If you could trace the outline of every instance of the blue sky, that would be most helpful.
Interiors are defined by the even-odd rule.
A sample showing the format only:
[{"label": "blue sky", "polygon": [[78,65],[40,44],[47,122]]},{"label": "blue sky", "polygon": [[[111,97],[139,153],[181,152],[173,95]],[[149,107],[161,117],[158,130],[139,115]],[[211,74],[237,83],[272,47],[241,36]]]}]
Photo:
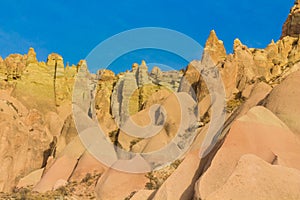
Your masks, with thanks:
[{"label": "blue sky", "polygon": [[[88,1],[79,1],[55,0],[51,1],[29,0],[2,0],[1,4],[0,21],[0,56],[5,57],[11,53],[26,53],[31,45],[35,48],[39,60],[46,60],[47,55],[52,52],[56,52],[62,55],[66,63],[75,64],[81,59],[85,58],[92,49],[102,41],[122,31],[140,27],[162,27],[172,29],[183,33],[191,37],[204,46],[210,30],[214,29],[220,39],[224,41],[227,52],[231,52],[234,39],[238,37],[245,44],[250,47],[264,48],[272,39],[279,40],[282,26],[295,0],[228,0],[224,1],[180,0],[148,0],[98,1],[94,0]],[[154,57],[164,57],[167,61],[171,56],[157,55],[148,51],[138,54],[132,54],[130,58],[122,58],[111,67],[117,72],[131,67],[132,60],[140,63],[140,59],[144,56],[147,62],[165,62]],[[175,59],[179,64],[176,68],[185,63]]]}]

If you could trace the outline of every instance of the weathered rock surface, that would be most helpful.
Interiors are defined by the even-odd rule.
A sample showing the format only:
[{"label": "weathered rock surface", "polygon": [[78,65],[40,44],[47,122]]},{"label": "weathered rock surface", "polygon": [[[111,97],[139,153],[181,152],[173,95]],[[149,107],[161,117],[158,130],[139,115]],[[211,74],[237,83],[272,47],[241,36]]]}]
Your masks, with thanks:
[{"label": "weathered rock surface", "polygon": [[267,98],[263,104],[265,106],[278,116],[283,122],[285,122],[293,132],[299,135],[300,133],[300,125],[299,121],[300,117],[300,109],[298,109],[300,100],[300,90],[299,86],[300,82],[300,71],[298,70],[287,77],[280,85],[276,86]]},{"label": "weathered rock surface", "polygon": [[0,55],[0,72],[1,86],[1,90],[4,86],[1,84],[3,84],[3,80],[5,80],[7,78],[5,74],[6,72],[7,74],[6,70],[6,66],[2,57]]},{"label": "weathered rock surface", "polygon": [[38,61],[36,57],[36,53],[34,49],[31,47],[28,52],[27,57],[26,63],[27,65],[31,63],[37,63]]},{"label": "weathered rock surface", "polygon": [[209,200],[236,200],[243,199],[247,200],[258,199],[256,200],[273,199],[275,200],[280,199],[300,199],[300,171],[292,168],[284,167],[277,165],[273,165],[254,155],[246,154],[240,158],[235,169],[226,182],[221,188],[213,193],[206,198]]},{"label": "weathered rock surface", "polygon": [[112,96],[111,102],[112,114],[117,123],[122,124],[129,118],[131,112],[132,113],[136,113],[139,109],[139,104],[138,93],[133,93],[138,89],[135,77],[135,76],[132,72],[128,72],[124,76],[120,78],[115,87]]},{"label": "weathered rock surface", "polygon": [[214,30],[212,30],[206,42],[204,50],[204,54],[209,54],[215,65],[217,65],[219,62],[224,61],[227,55],[226,56],[226,51],[224,46],[223,41],[219,40]]},{"label": "weathered rock surface", "polygon": [[[200,77],[201,75],[201,69],[198,68],[199,62],[197,61],[191,61],[193,62],[189,63],[184,72],[178,91],[181,92],[185,92],[192,96],[195,99],[197,99],[197,92],[199,87],[201,87],[202,86],[198,86]],[[205,88],[201,88],[203,89],[206,91],[208,90]]]},{"label": "weathered rock surface", "polygon": [[141,65],[138,67],[136,73],[135,72],[137,85],[138,87],[142,87],[142,86],[150,83],[150,80],[148,72],[148,67],[146,65],[145,61],[142,61]]},{"label": "weathered rock surface", "polygon": [[[75,67],[70,68],[65,71],[63,63],[62,57],[57,54],[53,54],[49,55],[47,64],[37,61],[35,50],[31,47],[26,55],[13,54],[4,59],[0,58],[0,67],[1,89],[0,93],[1,105],[1,111],[0,116],[2,120],[2,128],[0,132],[0,136],[2,140],[0,151],[0,158],[2,165],[1,171],[6,171],[5,174],[0,173],[0,191],[10,192],[18,183],[20,187],[30,184],[35,185],[34,183],[38,181],[38,175],[32,171],[36,170],[39,172],[47,163],[48,158],[55,156],[58,141],[59,139],[61,149],[69,143],[70,139],[78,132],[75,130],[70,130],[69,123],[72,119],[67,118],[71,113],[71,95],[74,79],[77,72]],[[64,101],[64,109],[56,106],[62,105]]]},{"label": "weathered rock surface", "polygon": [[162,72],[159,68],[155,67],[149,75],[149,71],[144,60],[141,65],[133,64],[133,70],[124,74],[119,75],[119,78],[115,86],[111,97],[111,101],[112,115],[113,117],[119,125],[123,124],[127,121],[130,116],[136,113],[144,108],[149,98],[153,93],[163,89],[173,91],[177,91],[181,77],[181,72],[172,71]]},{"label": "weathered rock surface", "polygon": [[5,71],[6,79],[9,80],[13,80],[20,79],[21,76],[26,65],[26,57],[19,54],[12,54],[5,58],[6,73]]},{"label": "weathered rock surface", "polygon": [[34,187],[34,191],[40,192],[44,192],[52,190],[58,181],[61,180],[68,181],[72,174],[80,157],[85,151],[85,149],[81,142],[79,137],[76,137],[55,160],[47,166],[41,179],[38,184]]},{"label": "weathered rock surface", "polygon": [[[299,33],[300,15],[299,0],[297,0],[283,28],[281,40],[272,42],[264,49],[247,48],[239,39],[234,40],[233,54],[226,55],[224,45],[213,30],[206,43],[202,60],[191,62],[184,71],[163,71],[155,66],[149,74],[146,63],[133,64],[132,70],[116,75],[110,70],[100,70],[97,75],[89,74],[86,62],[82,60],[77,65],[65,66],[61,55],[53,53],[48,56],[47,62],[38,62],[35,51],[31,47],[26,55],[13,54],[5,58],[0,57],[0,191],[10,192],[16,185],[23,200],[28,186],[34,187],[34,191],[50,193],[57,190],[74,199],[94,198],[94,191],[99,199],[193,199],[295,199],[299,199],[300,160],[299,123],[299,92],[300,46]],[[173,149],[163,154],[164,158],[171,158],[174,152],[184,149],[188,149],[193,141],[192,150],[183,160],[177,160],[165,168],[146,174],[129,174],[109,169],[90,154],[79,138],[72,115],[72,95],[79,98],[83,104],[76,105],[96,121],[96,116],[101,127],[112,142],[127,151],[140,152],[154,152],[167,145],[171,145]],[[211,144],[212,140],[206,141],[207,131],[211,126],[212,105],[220,99],[222,91],[216,95],[210,95],[209,91],[217,91],[222,83],[212,84],[206,82],[206,75],[221,77],[225,90],[226,108],[222,110],[227,119],[222,131],[216,130],[212,136],[218,143],[200,161],[198,152],[202,145]],[[126,126],[119,128],[117,124],[125,125],[129,116],[138,125],[135,137],[126,133]],[[73,91],[75,77],[85,79],[82,90]],[[75,124],[82,128],[92,124],[83,117]],[[90,102],[95,95],[95,110],[89,104],[82,106],[86,102]],[[156,135],[142,139],[153,130],[158,130]],[[112,147],[116,157],[120,158],[124,155]],[[85,136],[93,135],[93,129],[86,129]],[[152,164],[155,157],[147,156],[143,157]],[[117,166],[128,164],[128,160],[116,162]],[[83,77],[77,77],[78,71],[85,72]],[[11,199],[0,192],[0,198]],[[97,87],[96,93],[91,93],[91,88]],[[181,113],[182,106],[189,111]],[[183,141],[176,138],[176,132]],[[260,104],[266,107],[255,107]]]},{"label": "weathered rock surface", "polygon": [[117,171],[113,169],[110,169],[104,173],[98,181],[95,191],[97,195],[97,199],[102,200],[117,200],[124,199],[129,196],[130,196],[132,192],[138,191],[144,189],[147,179],[144,174],[132,174],[124,172]]},{"label": "weathered rock surface", "polygon": [[[53,132],[57,133],[57,140],[55,148],[55,152],[58,156],[64,150],[69,143],[73,141],[74,137],[75,139],[78,134],[74,123],[73,115],[68,115],[70,116],[67,116],[62,124],[59,128],[57,132],[53,131]],[[56,123],[59,123],[58,119],[57,118]]]},{"label": "weathered rock surface", "polygon": [[284,24],[282,29],[282,33],[281,38],[285,37],[286,36],[298,37],[300,34],[300,2],[299,0],[295,0],[295,4],[293,8],[291,9],[290,14],[289,14],[287,19]]},{"label": "weathered rock surface", "polygon": [[34,170],[42,167],[43,162],[46,158],[43,152],[47,150],[51,141],[54,138],[45,126],[42,114],[36,110],[28,110],[21,102],[7,94],[7,91],[0,91],[0,116],[1,120],[0,125],[0,136],[1,140],[0,151],[0,164],[1,162],[0,171],[0,191],[9,192],[17,184],[21,177],[25,176]]},{"label": "weathered rock surface", "polygon": [[195,151],[189,153],[184,160],[175,171],[163,184],[158,190],[155,195],[153,199],[154,200],[159,200],[163,199],[166,200],[174,200],[178,199],[183,200],[188,200],[193,198],[194,183],[195,185],[196,180],[193,178],[199,176],[198,168],[200,163],[199,155],[199,151]]},{"label": "weathered rock surface", "polygon": [[[174,93],[166,98],[164,101],[160,102],[158,107],[151,113],[151,107],[150,107],[142,111],[131,117],[136,124],[133,128],[138,129],[139,127],[143,128],[144,127],[154,135],[150,137],[143,139],[142,135],[147,131],[143,130],[144,132],[140,132],[138,136],[140,135],[140,139],[128,135],[126,132],[120,131],[119,136],[119,141],[122,147],[127,150],[132,150],[135,152],[151,152],[159,149],[165,146],[170,143],[177,134],[181,135],[187,139],[182,142],[183,147],[187,144],[191,139],[195,130],[188,131],[192,126],[196,126],[196,117],[194,112],[196,105],[194,101],[190,96],[185,93]],[[150,114],[155,114],[154,117]],[[147,129],[147,125],[149,126]]]},{"label": "weathered rock surface", "polygon": [[[262,81],[271,85],[275,85],[280,83],[290,74],[298,70],[300,65],[297,64],[300,58],[299,41],[297,38],[289,37],[285,37],[277,42],[272,41],[265,49],[252,49],[242,44],[240,40],[236,39],[234,42],[234,54],[224,55],[225,53],[223,44],[217,37],[214,31],[212,31],[206,43],[206,46],[204,50],[203,59],[209,58],[219,70],[222,78],[225,90],[227,103],[229,107],[236,107],[232,103],[242,102],[244,97],[241,98],[242,93],[248,88],[248,94],[253,84]],[[207,85],[202,75],[206,73],[206,68],[201,66],[201,62],[193,61],[188,66],[184,73],[179,89],[179,91],[186,92],[192,95],[199,103],[199,108],[204,108],[200,112],[199,119],[207,119],[207,109],[209,105]]]},{"label": "weathered rock surface", "polygon": [[136,200],[147,199],[145,200],[151,199],[151,198],[153,195],[154,191],[152,190],[141,190],[137,192],[136,192],[131,199],[132,200]]},{"label": "weathered rock surface", "polygon": [[[117,81],[117,78],[113,72],[108,70],[102,70],[97,72],[99,77],[98,76],[99,81],[98,82],[96,94],[95,101],[96,114],[100,125],[103,130],[108,136],[111,131],[117,130],[116,122],[114,120],[112,116],[111,109],[111,102],[113,90],[115,85]],[[112,108],[112,110],[117,111]]]},{"label": "weathered rock surface", "polygon": [[81,156],[69,179],[70,182],[74,181],[81,182],[87,175],[88,174],[103,174],[107,169],[107,167],[90,154],[88,151],[85,151]]},{"label": "weathered rock surface", "polygon": [[[30,48],[28,53],[23,56],[19,54],[13,54],[9,56],[3,61],[0,60],[0,75],[2,83],[5,81],[6,85],[15,82],[14,91],[12,95],[19,99],[28,107],[26,104],[34,104],[30,107],[43,110],[46,104],[50,110],[54,110],[55,106],[62,105],[63,101],[70,101],[75,76],[77,72],[75,66],[64,68],[63,60],[61,56],[57,54],[50,54],[48,57],[47,64],[43,62],[38,62],[36,58],[36,54],[33,48]],[[37,98],[37,100],[30,100]]]},{"label": "weathered rock surface", "polygon": [[154,84],[159,85],[163,88],[167,89],[168,90],[177,92],[179,87],[180,83],[183,73],[180,71],[162,71],[157,67],[153,67],[150,74],[151,79]]},{"label": "weathered rock surface", "polygon": [[248,154],[255,154],[267,162],[272,164],[276,164],[287,167],[300,169],[299,154],[300,150],[299,141],[283,122],[278,119],[275,115],[268,110],[262,107],[254,107],[244,116],[238,119],[232,126],[226,138],[224,143],[217,153],[208,169],[199,180],[196,189],[196,197],[201,198],[207,198],[226,184],[230,176],[233,172],[241,156]]},{"label": "weathered rock surface", "polygon": [[35,186],[40,180],[43,174],[44,168],[43,168],[36,170],[32,172],[26,176],[20,179],[20,180],[17,185],[17,188],[24,188],[30,186]]}]

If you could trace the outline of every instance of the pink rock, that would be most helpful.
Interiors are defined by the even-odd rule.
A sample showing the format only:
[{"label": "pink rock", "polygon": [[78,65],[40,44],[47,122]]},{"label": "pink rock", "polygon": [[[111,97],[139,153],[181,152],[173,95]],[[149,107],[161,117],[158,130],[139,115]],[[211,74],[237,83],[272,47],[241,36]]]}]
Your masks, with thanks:
[{"label": "pink rock", "polygon": [[85,177],[87,173],[94,174],[102,174],[107,168],[107,167],[95,158],[87,151],[81,156],[81,157],[75,169],[70,178],[70,181],[75,181],[79,182]]},{"label": "pink rock", "polygon": [[59,179],[58,182],[57,180],[53,187],[53,190],[56,190],[67,185],[68,183],[69,182],[63,179]]},{"label": "pink rock", "polygon": [[206,198],[214,192],[221,188],[227,181],[233,172],[240,158],[245,154],[254,154],[269,163],[277,163],[280,165],[293,168],[300,169],[300,143],[296,136],[291,132],[285,124],[281,121],[270,111],[263,107],[254,107],[244,116],[234,122],[226,138],[224,143],[215,156],[208,170],[203,174],[196,187],[197,197]]},{"label": "pink rock", "polygon": [[234,171],[223,186],[219,189],[207,197],[207,200],[231,200],[236,199],[251,200],[255,199],[258,200],[262,200],[269,199],[267,200],[288,199],[300,199],[300,171],[295,169],[280,166],[276,165],[272,165],[266,162],[260,158],[252,154],[248,154],[241,157]]},{"label": "pink rock", "polygon": [[155,195],[156,196],[152,199],[155,200],[173,200],[177,199],[186,200],[191,199],[193,196],[194,184],[196,180],[194,180],[194,176],[200,175],[197,173],[200,161],[199,155],[199,151],[193,151],[188,154],[184,160],[175,171],[163,184],[159,189]]},{"label": "pink rock", "polygon": [[129,196],[132,192],[138,191],[144,189],[146,184],[148,180],[145,176],[145,174],[134,174],[117,171],[113,169],[110,169],[104,173],[98,181],[95,190],[97,197],[98,200],[117,200],[124,199]]},{"label": "pink rock", "polygon": [[274,113],[285,123],[289,126],[292,131],[300,136],[300,125],[299,121],[300,117],[300,111],[299,107],[300,97],[300,71],[297,71],[286,78],[281,84],[274,88],[266,100],[265,106]]}]

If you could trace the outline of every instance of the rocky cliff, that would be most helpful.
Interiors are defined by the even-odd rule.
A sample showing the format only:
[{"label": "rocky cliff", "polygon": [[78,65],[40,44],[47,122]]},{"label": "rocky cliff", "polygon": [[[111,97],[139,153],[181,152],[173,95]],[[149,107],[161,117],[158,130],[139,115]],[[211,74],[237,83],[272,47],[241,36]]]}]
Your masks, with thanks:
[{"label": "rocky cliff", "polygon": [[284,24],[282,29],[282,33],[281,38],[282,38],[286,36],[298,37],[300,33],[300,2],[299,0],[295,0],[295,4],[291,10],[289,15],[288,16],[288,17]]},{"label": "rocky cliff", "polygon": [[[48,158],[55,155],[57,144],[57,139],[61,137],[69,138],[76,133],[76,130],[70,129],[69,120],[71,113],[71,94],[77,67],[64,67],[63,60],[61,56],[57,54],[50,54],[46,63],[37,61],[35,50],[31,47],[26,55],[13,54],[4,59],[0,59],[1,93],[0,98],[2,103],[1,110],[2,127],[0,133],[2,139],[0,155],[1,163],[1,172],[7,171],[0,174],[0,185],[1,191],[11,191],[17,184],[20,179],[34,170],[43,168],[46,166]],[[62,144],[61,149],[66,144]]]},{"label": "rocky cliff", "polygon": [[[264,49],[249,48],[238,39],[233,42],[233,54],[227,54],[223,43],[217,36],[216,31],[211,31],[206,43],[202,59],[193,61],[182,71],[163,71],[155,66],[150,72],[145,61],[133,65],[131,70],[117,75],[109,70],[99,70],[96,75],[90,74],[85,61],[80,61],[77,66],[65,66],[62,56],[54,53],[50,54],[46,62],[38,62],[34,49],[30,48],[26,55],[12,54],[5,58],[0,57],[0,190],[0,199],[55,199],[60,198],[117,200],[122,199],[186,200],[195,199],[299,199],[300,183],[300,129],[298,121],[300,114],[298,106],[300,100],[299,81],[300,72],[299,9],[300,4],[297,0],[283,27],[281,40],[273,41]],[[82,143],[75,127],[72,112],[72,95],[89,103],[83,110],[87,113],[91,111],[90,105],[94,104],[94,116],[105,133],[108,141],[125,151],[145,153],[153,152],[169,144],[173,145],[176,150],[189,147],[189,152],[172,163],[157,170],[148,173],[132,174],[118,171],[99,162]],[[208,76],[221,78],[224,86],[225,106],[222,111],[225,122],[222,128],[213,131],[212,140],[206,140],[213,122],[212,118],[219,93],[211,95],[221,85],[207,82]],[[146,129],[141,129],[136,138],[128,134],[119,126],[126,125],[129,117],[142,128],[152,123],[161,127],[155,136],[143,139]],[[76,76],[84,79],[92,92],[73,91]],[[174,142],[177,132],[182,140]],[[181,107],[186,108],[188,115],[182,113]],[[173,152],[167,152],[164,156],[171,157]],[[84,77],[80,77],[77,72],[84,72]],[[89,102],[94,95],[95,101]],[[200,159],[199,152],[203,155]]]},{"label": "rocky cliff", "polygon": [[177,91],[178,89],[180,80],[182,75],[180,71],[173,71],[165,72],[161,71],[158,67],[154,67],[150,74],[148,71],[148,68],[144,60],[141,65],[135,64],[132,67],[132,71],[123,74],[119,76],[118,80],[112,94],[111,102],[112,114],[116,121],[121,124],[125,122],[128,118],[130,116],[136,113],[141,110],[147,103],[150,96],[154,93],[162,90],[171,91]]}]

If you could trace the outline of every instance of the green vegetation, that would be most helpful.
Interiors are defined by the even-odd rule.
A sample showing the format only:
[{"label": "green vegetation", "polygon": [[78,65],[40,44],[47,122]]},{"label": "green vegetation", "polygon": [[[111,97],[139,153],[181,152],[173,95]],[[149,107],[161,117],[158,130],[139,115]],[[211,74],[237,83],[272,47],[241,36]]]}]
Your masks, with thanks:
[{"label": "green vegetation", "polygon": [[242,105],[245,101],[245,99],[246,98],[242,97],[241,93],[237,93],[234,99],[232,99],[228,101],[227,100],[226,107],[226,111],[227,113],[231,113],[237,108]]},{"label": "green vegetation", "polygon": [[130,142],[130,148],[129,146],[130,150],[132,150],[133,146],[135,145],[142,140],[144,140],[142,138],[138,138],[133,140]]},{"label": "green vegetation", "polygon": [[94,172],[93,174],[89,173],[88,172],[84,178],[83,178],[81,182],[77,182],[75,181],[71,182],[64,186],[59,187],[58,189],[54,191],[50,191],[43,193],[33,192],[32,190],[32,186],[25,188],[14,188],[12,193],[11,194],[1,193],[0,191],[0,199],[11,200],[53,200],[76,199],[96,199],[94,192],[95,185],[100,177],[102,175],[101,174]]},{"label": "green vegetation", "polygon": [[176,160],[168,166],[156,171],[150,172],[145,175],[149,180],[150,181],[146,183],[145,188],[149,190],[156,190],[160,188],[160,187],[166,180],[178,167],[181,164],[182,160]]},{"label": "green vegetation", "polygon": [[123,200],[129,200],[133,197],[136,192],[137,191],[132,191],[134,192],[130,192],[132,193],[127,197]]}]

